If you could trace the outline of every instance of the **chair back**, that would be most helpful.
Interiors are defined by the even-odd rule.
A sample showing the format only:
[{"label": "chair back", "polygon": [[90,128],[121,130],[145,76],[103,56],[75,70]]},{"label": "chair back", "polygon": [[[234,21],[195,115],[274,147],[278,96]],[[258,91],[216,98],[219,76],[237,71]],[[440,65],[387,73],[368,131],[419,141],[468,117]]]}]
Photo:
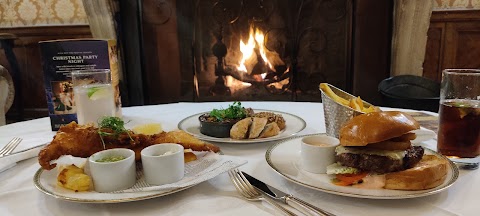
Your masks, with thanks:
[{"label": "chair back", "polygon": [[7,70],[1,65],[0,66],[0,126],[6,124],[6,117],[5,115],[12,105],[13,103],[15,93],[13,81],[11,76]]},{"label": "chair back", "polygon": [[437,112],[439,107],[440,88],[440,84],[432,80],[423,77],[411,75],[401,75],[392,77],[382,80],[378,86],[378,90],[383,96],[383,105],[392,107],[422,110]]}]

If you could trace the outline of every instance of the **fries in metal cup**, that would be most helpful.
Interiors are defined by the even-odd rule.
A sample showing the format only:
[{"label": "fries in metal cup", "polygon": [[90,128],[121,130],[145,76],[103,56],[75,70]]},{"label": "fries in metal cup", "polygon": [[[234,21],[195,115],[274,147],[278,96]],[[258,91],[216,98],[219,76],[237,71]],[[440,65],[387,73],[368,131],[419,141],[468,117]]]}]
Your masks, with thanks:
[{"label": "fries in metal cup", "polygon": [[380,109],[367,102],[363,101],[360,97],[356,97],[334,86],[327,83],[322,83],[318,86],[321,92],[322,101],[324,109],[324,113],[326,129],[326,133],[330,136],[339,137],[339,131],[343,124],[355,116],[370,112],[380,111]]}]

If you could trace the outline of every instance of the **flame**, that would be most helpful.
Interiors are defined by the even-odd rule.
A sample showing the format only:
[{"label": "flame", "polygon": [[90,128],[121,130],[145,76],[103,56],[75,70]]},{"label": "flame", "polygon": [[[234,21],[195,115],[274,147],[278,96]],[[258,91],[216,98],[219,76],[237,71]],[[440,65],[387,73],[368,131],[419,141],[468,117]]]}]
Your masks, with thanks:
[{"label": "flame", "polygon": [[268,60],[266,54],[264,43],[265,37],[263,33],[257,29],[255,32],[255,40],[257,43],[259,47],[259,51],[262,58],[267,65],[271,68],[274,68]]},{"label": "flame", "polygon": [[240,50],[242,54],[242,58],[239,63],[239,65],[237,68],[239,71],[248,72],[246,67],[245,62],[254,56],[255,52],[255,48],[259,47],[258,48],[261,57],[266,64],[272,69],[273,69],[273,67],[269,60],[268,60],[264,43],[265,41],[265,36],[261,30],[257,29],[254,30],[253,26],[250,26],[249,34],[249,38],[246,44],[242,41],[244,40],[240,40]]},{"label": "flame", "polygon": [[254,33],[253,27],[250,27],[249,36],[249,38],[247,44],[244,43],[243,40],[240,40],[240,50],[242,53],[242,58],[240,61],[240,65],[237,69],[240,71],[248,72],[247,71],[245,64],[246,61],[253,56],[255,45],[256,47],[255,41],[253,37],[253,33]]}]

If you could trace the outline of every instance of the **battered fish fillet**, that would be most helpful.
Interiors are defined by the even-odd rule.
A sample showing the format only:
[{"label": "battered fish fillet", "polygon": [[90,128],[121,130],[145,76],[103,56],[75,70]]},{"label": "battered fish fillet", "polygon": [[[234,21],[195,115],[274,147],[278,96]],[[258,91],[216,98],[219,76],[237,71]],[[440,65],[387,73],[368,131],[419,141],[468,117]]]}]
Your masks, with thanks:
[{"label": "battered fish fillet", "polygon": [[[49,170],[54,168],[57,164],[50,164],[50,161],[57,159],[63,155],[69,155],[86,158],[97,152],[104,150],[103,144],[98,132],[98,128],[88,125],[79,125],[73,122],[60,128],[51,143],[45,146],[38,155],[39,163],[44,169]],[[130,136],[125,133],[117,137],[111,136],[104,136],[105,149],[118,148],[128,148],[134,150],[136,155],[136,160],[141,160],[140,153],[144,148],[154,144],[169,143],[177,143],[182,145],[186,149],[191,149],[194,151],[210,151],[217,152],[221,149],[214,145],[200,140],[183,131],[163,132],[159,134],[151,135],[136,134],[129,132]]]},{"label": "battered fish fillet", "polygon": [[180,144],[186,149],[191,149],[194,151],[211,151],[216,152],[220,151],[220,148],[210,143],[205,142],[198,139],[194,137],[186,132],[182,130],[177,130],[175,131],[167,132],[162,134],[154,139],[155,144],[156,143],[176,143]]}]

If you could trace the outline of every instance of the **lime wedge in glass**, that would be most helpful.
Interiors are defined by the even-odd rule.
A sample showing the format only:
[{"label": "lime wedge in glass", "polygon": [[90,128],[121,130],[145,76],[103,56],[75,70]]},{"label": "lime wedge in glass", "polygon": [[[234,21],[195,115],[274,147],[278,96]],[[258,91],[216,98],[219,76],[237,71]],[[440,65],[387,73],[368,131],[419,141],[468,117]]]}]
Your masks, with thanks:
[{"label": "lime wedge in glass", "polygon": [[92,87],[88,89],[87,94],[89,99],[92,100],[97,100],[106,97],[108,97],[109,93],[108,89],[107,88],[97,87]]}]

